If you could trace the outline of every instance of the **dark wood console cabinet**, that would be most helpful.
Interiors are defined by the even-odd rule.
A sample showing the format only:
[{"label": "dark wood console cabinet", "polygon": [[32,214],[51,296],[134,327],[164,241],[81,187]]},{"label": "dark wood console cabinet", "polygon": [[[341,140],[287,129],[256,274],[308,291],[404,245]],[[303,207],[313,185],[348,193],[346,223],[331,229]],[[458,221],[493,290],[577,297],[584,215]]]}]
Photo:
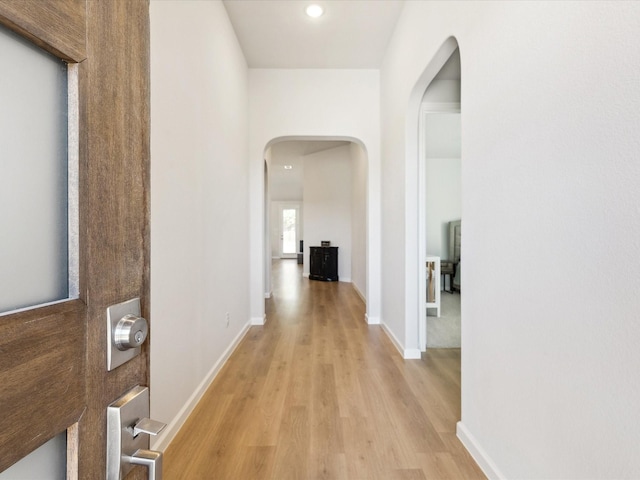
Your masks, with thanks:
[{"label": "dark wood console cabinet", "polygon": [[338,247],[310,247],[310,273],[309,278],[313,280],[330,281],[338,281]]}]

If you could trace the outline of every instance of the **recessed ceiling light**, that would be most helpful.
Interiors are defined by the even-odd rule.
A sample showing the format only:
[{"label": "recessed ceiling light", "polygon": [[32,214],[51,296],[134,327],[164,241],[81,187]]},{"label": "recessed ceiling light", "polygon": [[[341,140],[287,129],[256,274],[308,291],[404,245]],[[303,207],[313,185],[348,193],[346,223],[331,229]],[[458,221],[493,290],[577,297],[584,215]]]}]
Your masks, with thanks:
[{"label": "recessed ceiling light", "polygon": [[317,18],[323,15],[324,11],[324,10],[320,5],[316,4],[312,4],[308,6],[307,5],[306,11],[305,9],[307,15],[313,18]]},{"label": "recessed ceiling light", "polygon": [[287,170],[291,170],[293,168],[292,165],[284,165],[284,169]]}]

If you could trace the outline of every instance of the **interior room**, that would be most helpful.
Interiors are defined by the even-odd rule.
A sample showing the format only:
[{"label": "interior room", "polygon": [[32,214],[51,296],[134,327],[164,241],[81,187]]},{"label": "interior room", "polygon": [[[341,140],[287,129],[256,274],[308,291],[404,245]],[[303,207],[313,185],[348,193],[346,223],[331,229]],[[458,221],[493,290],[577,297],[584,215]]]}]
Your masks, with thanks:
[{"label": "interior room", "polygon": [[461,235],[462,198],[461,185],[461,161],[460,86],[461,78],[459,49],[456,49],[426,89],[421,105],[420,116],[420,153],[424,166],[421,189],[423,190],[421,215],[426,218],[424,238],[427,258],[434,257],[439,258],[440,281],[440,294],[436,295],[432,288],[435,278],[427,282],[426,348],[459,348],[461,344]]},{"label": "interior room", "polygon": [[[269,241],[272,260],[285,258],[295,259],[302,265],[301,272],[306,279],[310,276],[310,246],[321,246],[322,242],[329,242],[331,246],[338,247],[338,272],[340,281],[351,283],[363,300],[366,290],[366,185],[367,162],[366,153],[358,143],[342,140],[289,140],[271,145],[267,151],[269,216],[267,220],[270,232]],[[283,230],[282,210],[297,209],[298,220],[295,230],[295,239],[285,239],[294,244],[289,254],[282,251],[285,238]],[[298,253],[303,254],[298,261]],[[268,287],[265,296],[269,297]],[[303,246],[300,250],[300,240]]]},{"label": "interior room", "polygon": [[[308,16],[304,0],[0,0],[0,142],[0,259],[0,479],[73,479],[144,478],[165,459],[166,478],[181,478],[183,464],[197,478],[351,478],[640,479],[639,295],[640,173],[638,158],[640,119],[640,2],[616,1],[318,0],[323,15]],[[328,240],[340,249],[340,282],[300,280],[297,300],[284,298],[270,272],[277,239],[271,208],[299,203],[304,258],[312,245]],[[426,308],[426,256],[449,260],[450,224],[460,220],[460,260],[454,255],[453,295],[449,275],[439,275],[441,300],[460,299],[460,348],[429,348]],[[302,194],[278,194],[276,173],[294,162],[304,156]],[[342,202],[328,232],[316,218],[338,194]],[[280,169],[277,158],[288,142],[299,142]],[[343,142],[327,150],[305,150],[318,141]],[[26,60],[32,56],[52,74],[38,74]],[[456,150],[437,150],[444,139],[456,137]],[[53,147],[35,139],[36,130],[53,140]],[[457,61],[457,79],[443,75]],[[132,400],[142,410],[123,415]],[[324,169],[333,160],[341,175]]]}]

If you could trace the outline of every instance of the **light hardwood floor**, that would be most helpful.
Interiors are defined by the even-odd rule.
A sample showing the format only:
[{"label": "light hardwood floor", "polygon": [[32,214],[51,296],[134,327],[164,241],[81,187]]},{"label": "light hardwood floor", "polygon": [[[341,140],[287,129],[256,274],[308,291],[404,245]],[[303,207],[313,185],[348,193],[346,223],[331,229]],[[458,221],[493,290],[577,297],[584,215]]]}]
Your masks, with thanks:
[{"label": "light hardwood floor", "polygon": [[455,425],[460,416],[460,349],[431,350],[420,360],[403,360],[379,326],[367,326],[364,321],[364,305],[350,284],[304,280],[296,261],[274,261],[273,275],[274,297],[267,301],[267,324],[263,327],[252,327],[215,380],[192,415],[165,453],[164,479],[246,480],[251,479],[303,480],[310,479],[485,479],[484,475],[461,445],[455,434]]}]

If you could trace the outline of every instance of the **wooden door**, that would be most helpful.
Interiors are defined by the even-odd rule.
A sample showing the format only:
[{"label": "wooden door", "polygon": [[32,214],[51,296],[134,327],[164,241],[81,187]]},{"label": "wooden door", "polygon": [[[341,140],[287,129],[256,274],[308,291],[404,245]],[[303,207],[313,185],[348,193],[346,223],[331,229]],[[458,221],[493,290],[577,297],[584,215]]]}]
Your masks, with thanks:
[{"label": "wooden door", "polygon": [[[108,373],[106,367],[106,307],[140,296],[143,317],[149,317],[149,0],[0,0],[0,23],[68,63],[77,74],[77,95],[71,95],[70,111],[77,111],[77,143],[79,174],[79,297],[47,306],[0,316],[0,472],[60,432],[67,431],[67,454],[68,478],[95,479],[104,478],[106,469],[106,406],[137,384],[149,385],[148,363],[149,339],[144,346],[141,355]],[[129,478],[145,478],[145,470],[137,467]]]}]

